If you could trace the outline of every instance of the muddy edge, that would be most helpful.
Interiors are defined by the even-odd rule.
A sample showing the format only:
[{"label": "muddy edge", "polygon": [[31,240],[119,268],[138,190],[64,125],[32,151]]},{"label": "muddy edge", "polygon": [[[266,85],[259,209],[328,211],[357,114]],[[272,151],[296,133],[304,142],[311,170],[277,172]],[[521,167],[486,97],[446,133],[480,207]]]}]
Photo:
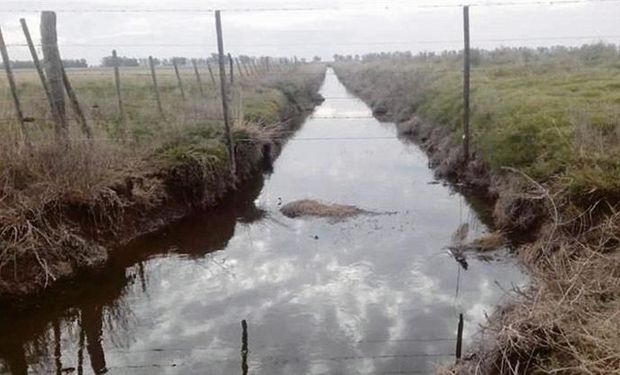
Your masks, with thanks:
[{"label": "muddy edge", "polygon": [[[197,165],[196,161],[189,161],[171,166],[161,166],[148,171],[135,171],[121,182],[109,187],[88,202],[50,202],[50,208],[45,211],[55,228],[69,228],[70,235],[61,244],[68,251],[78,252],[81,260],[78,264],[58,256],[47,261],[46,266],[56,276],[52,278],[30,271],[38,265],[32,260],[26,260],[15,267],[20,277],[13,280],[9,277],[0,280],[0,308],[15,311],[27,310],[36,306],[38,299],[78,277],[104,268],[109,259],[109,255],[132,240],[160,229],[196,211],[204,211],[217,206],[229,195],[241,188],[246,181],[257,173],[261,173],[270,169],[273,162],[279,155],[284,145],[315,107],[324,100],[318,93],[324,78],[325,70],[293,94],[283,92],[287,100],[280,113],[280,122],[278,126],[250,141],[238,142],[235,146],[237,165],[236,175],[232,176],[226,166],[205,171],[205,166]],[[153,186],[161,191],[161,198],[156,205],[142,204],[136,192]]]}]

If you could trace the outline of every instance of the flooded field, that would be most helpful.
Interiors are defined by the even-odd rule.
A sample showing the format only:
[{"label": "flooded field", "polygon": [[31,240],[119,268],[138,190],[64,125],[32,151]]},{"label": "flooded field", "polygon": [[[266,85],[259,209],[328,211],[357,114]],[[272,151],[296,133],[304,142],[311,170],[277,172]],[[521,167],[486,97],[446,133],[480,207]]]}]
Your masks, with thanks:
[{"label": "flooded field", "polygon": [[[438,364],[453,363],[458,313],[465,316],[465,348],[483,320],[503,299],[506,290],[527,280],[504,249],[486,256],[465,252],[467,267],[455,261],[448,249],[455,241],[467,243],[488,231],[483,210],[473,210],[474,201],[435,181],[423,152],[416,145],[397,139],[395,125],[374,120],[367,106],[347,92],[331,70],[320,93],[326,98],[286,146],[269,175],[257,176],[218,209],[189,217],[164,230],[145,237],[116,252],[108,267],[97,275],[86,277],[42,300],[38,309],[25,315],[1,314],[0,318],[0,373],[23,374],[27,373],[198,374],[404,374],[432,373]],[[304,199],[354,206],[377,214],[356,216],[337,221],[310,217],[287,218],[278,210],[287,203]]]}]

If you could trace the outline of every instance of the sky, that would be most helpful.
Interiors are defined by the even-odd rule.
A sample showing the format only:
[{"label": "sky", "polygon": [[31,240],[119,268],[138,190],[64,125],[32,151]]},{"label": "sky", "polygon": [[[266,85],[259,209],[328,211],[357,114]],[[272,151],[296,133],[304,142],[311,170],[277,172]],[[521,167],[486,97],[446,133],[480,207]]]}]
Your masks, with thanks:
[{"label": "sky", "polygon": [[[0,5],[0,24],[12,59],[30,59],[19,22],[20,18],[26,18],[36,44],[39,39],[39,10],[54,10],[58,12],[59,45],[63,58],[86,58],[90,64],[96,64],[114,48],[121,56],[144,57],[151,55],[161,57],[183,56],[194,58],[208,56],[217,49],[213,9],[221,9],[225,49],[234,55],[242,54],[308,58],[319,56],[324,60],[330,60],[334,54],[360,54],[385,51],[436,51],[462,48],[462,0],[366,0],[362,1],[340,0],[262,0],[258,1],[238,0],[216,1],[175,0],[126,1],[120,0],[47,1],[1,0]],[[470,13],[472,48],[493,48],[501,46],[540,46],[563,45],[575,46],[599,41],[620,44],[620,0],[561,0],[536,3],[532,0],[472,0]]]}]

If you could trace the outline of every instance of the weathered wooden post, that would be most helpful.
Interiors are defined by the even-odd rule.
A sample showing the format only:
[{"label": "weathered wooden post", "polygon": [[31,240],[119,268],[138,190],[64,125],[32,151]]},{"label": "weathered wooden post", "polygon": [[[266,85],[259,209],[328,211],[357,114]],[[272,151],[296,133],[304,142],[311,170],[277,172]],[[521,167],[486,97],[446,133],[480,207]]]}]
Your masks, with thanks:
[{"label": "weathered wooden post", "polygon": [[177,82],[183,101],[187,100],[186,99],[185,93],[182,81],[180,75],[177,62],[175,58],[172,59],[174,71],[176,76]]},{"label": "weathered wooden post", "polygon": [[218,48],[219,67],[221,92],[223,111],[224,121],[227,138],[228,149],[231,165],[231,173],[234,177],[236,174],[236,164],[233,139],[230,124],[228,104],[227,85],[225,73],[225,60],[223,40],[222,32],[220,11],[218,9],[215,13]]},{"label": "weathered wooden post", "polygon": [[242,373],[243,375],[247,375],[249,367],[248,368],[248,363],[247,359],[249,351],[248,346],[248,333],[247,324],[246,320],[242,320],[241,324],[242,328],[242,346],[241,350],[242,362]]},{"label": "weathered wooden post", "polygon": [[217,84],[216,81],[213,71],[209,62],[207,60],[207,66],[210,76],[211,79],[213,84],[215,85]]},{"label": "weathered wooden post", "polygon": [[26,122],[24,117],[19,98],[12,70],[10,64],[10,60],[4,39],[0,28],[0,52],[2,56],[2,59],[14,104],[18,121],[20,124],[21,131],[23,135],[24,141],[25,146],[29,149],[32,147],[30,139],[29,132],[26,126]]},{"label": "weathered wooden post", "polygon": [[56,139],[59,144],[66,146],[69,144],[69,131],[66,117],[63,78],[63,68],[57,43],[56,16],[55,12],[49,11],[44,11],[41,15],[41,24],[40,22],[42,49],[44,58],[44,63],[48,86],[52,102],[51,110],[55,121],[55,129]]},{"label": "weathered wooden post", "polygon": [[64,68],[61,63],[63,83],[67,93],[68,98],[75,113],[77,117],[81,129],[84,134],[89,140],[93,140],[93,133],[91,128],[87,121],[76,94],[73,88]]},{"label": "weathered wooden post", "polygon": [[200,94],[203,98],[205,96],[204,94],[204,90],[202,84],[201,77],[198,68],[197,63],[195,59],[192,59],[192,63],[196,79]]},{"label": "weathered wooden post", "polygon": [[240,62],[238,58],[235,58],[235,62],[237,66],[239,74],[240,80],[242,76],[243,78],[243,73]]},{"label": "weathered wooden post", "polygon": [[460,312],[457,330],[456,352],[456,359],[457,361],[461,359],[462,353],[463,328],[463,314],[461,313]]},{"label": "weathered wooden post", "polygon": [[230,84],[233,85],[234,83],[234,70],[233,61],[232,57],[230,53],[228,53],[229,70],[230,74]]},{"label": "weathered wooden post", "polygon": [[116,50],[112,50],[112,59],[114,74],[114,78],[116,90],[118,106],[119,114],[122,126],[123,127],[122,132],[124,133],[127,127],[126,124],[126,118],[124,110],[123,98],[122,97],[120,76],[119,67],[119,61]]},{"label": "weathered wooden post", "polygon": [[463,124],[464,136],[463,134],[464,148],[464,160],[466,164],[469,160],[470,150],[470,36],[469,13],[469,6],[463,6],[464,28],[464,103]]},{"label": "weathered wooden post", "polygon": [[33,42],[25,19],[21,18],[20,21],[32,58],[47,99],[51,109],[54,104],[50,92],[47,81],[36,50]]},{"label": "weathered wooden post", "polygon": [[152,80],[154,86],[154,90],[156,99],[157,107],[158,105],[158,110],[162,118],[164,117],[164,114],[162,106],[159,88],[156,76],[154,61],[152,57],[153,56],[149,56],[149,63],[151,72]]}]

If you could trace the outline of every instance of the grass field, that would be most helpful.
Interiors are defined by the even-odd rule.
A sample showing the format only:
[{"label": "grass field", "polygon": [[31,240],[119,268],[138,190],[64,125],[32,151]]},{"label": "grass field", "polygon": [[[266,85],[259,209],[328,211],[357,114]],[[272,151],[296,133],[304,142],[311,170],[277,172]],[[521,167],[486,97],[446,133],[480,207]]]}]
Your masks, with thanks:
[{"label": "grass field", "polygon": [[[538,181],[556,183],[572,195],[590,202],[603,197],[620,197],[620,82],[620,65],[617,47],[596,45],[570,51],[505,50],[474,54],[472,73],[472,134],[474,150],[498,173],[502,167],[518,168]],[[398,108],[397,118],[406,119],[414,114],[428,122],[449,127],[456,140],[462,136],[462,62],[458,55],[416,57],[410,60],[388,60],[347,64],[346,75],[360,77],[358,89],[376,92],[377,105]]]},{"label": "grass field", "polygon": [[[448,374],[619,374],[620,364],[620,273],[620,209],[620,54],[616,46],[588,45],[580,48],[528,49],[502,49],[494,51],[474,51],[472,64],[472,128],[474,159],[464,165],[462,155],[462,55],[456,52],[439,55],[422,55],[412,58],[369,57],[371,61],[337,63],[336,71],[346,85],[369,103],[377,114],[397,122],[399,130],[406,129],[429,152],[438,169],[454,171],[465,182],[496,196],[495,217],[500,230],[511,233],[514,223],[529,223],[521,227],[533,240],[519,247],[516,252],[532,277],[531,288],[515,292],[513,302],[498,309],[483,329],[493,340],[480,342],[467,359],[444,371]],[[487,177],[476,183],[477,174]]]}]

